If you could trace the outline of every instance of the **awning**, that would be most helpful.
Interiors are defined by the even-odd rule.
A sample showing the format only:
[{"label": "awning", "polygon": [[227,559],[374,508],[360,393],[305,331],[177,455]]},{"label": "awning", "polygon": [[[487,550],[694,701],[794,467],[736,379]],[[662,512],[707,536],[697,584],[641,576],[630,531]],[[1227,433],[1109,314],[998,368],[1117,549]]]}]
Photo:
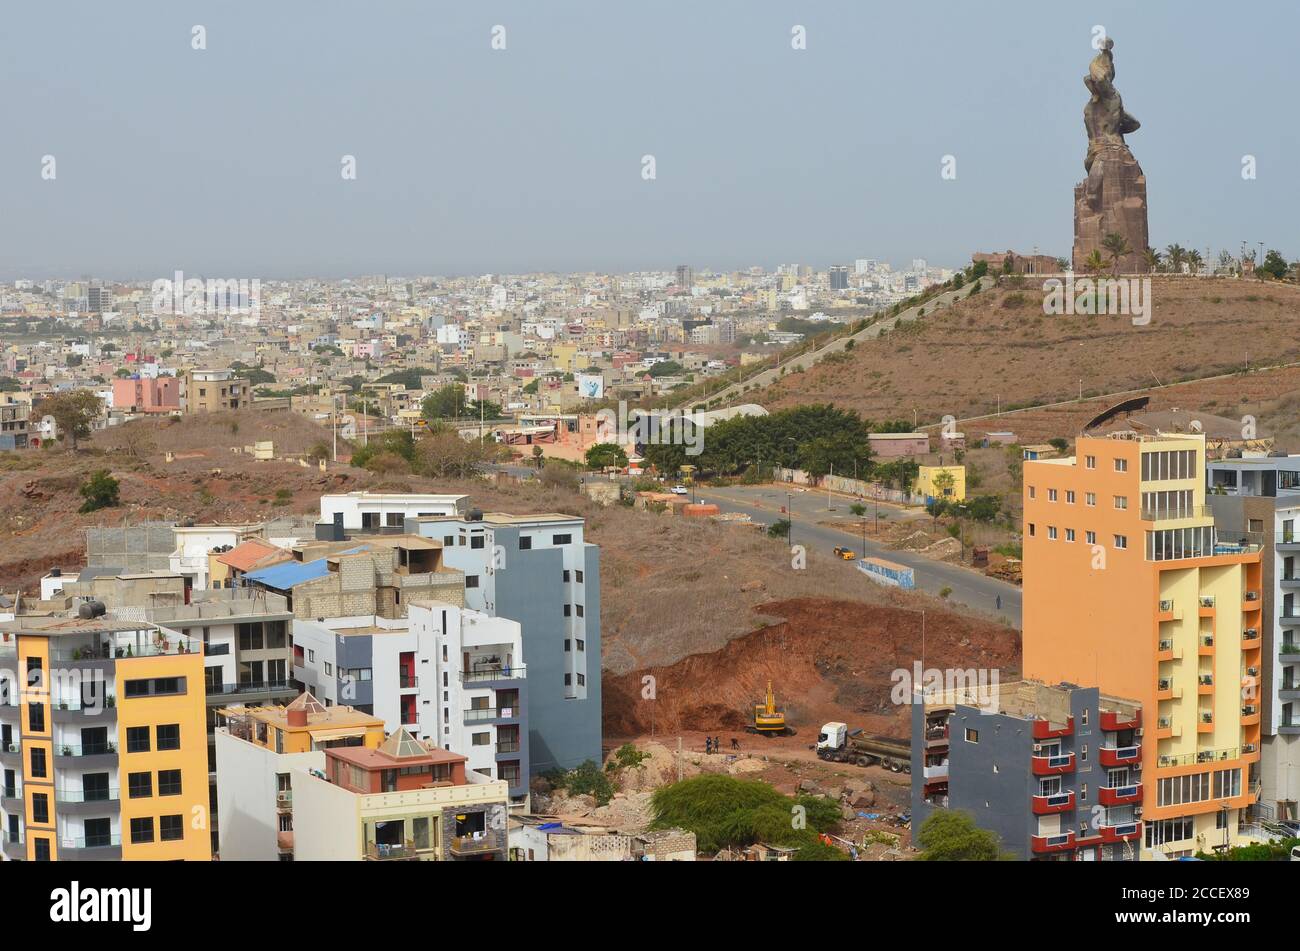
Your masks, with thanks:
[{"label": "awning", "polygon": [[353,737],[363,737],[368,733],[367,728],[360,726],[311,731],[313,746],[320,742]]}]

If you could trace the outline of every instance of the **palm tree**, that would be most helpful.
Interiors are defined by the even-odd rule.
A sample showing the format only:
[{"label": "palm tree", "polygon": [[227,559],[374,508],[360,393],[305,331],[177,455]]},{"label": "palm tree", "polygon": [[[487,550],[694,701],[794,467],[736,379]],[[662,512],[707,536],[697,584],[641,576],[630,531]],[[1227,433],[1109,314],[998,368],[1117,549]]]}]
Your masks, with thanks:
[{"label": "palm tree", "polygon": [[1119,233],[1109,233],[1103,238],[1102,245],[1109,254],[1111,261],[1111,268],[1113,273],[1118,273],[1118,264],[1120,259],[1132,253],[1132,249],[1123,235]]},{"label": "palm tree", "polygon": [[1187,262],[1192,273],[1194,274],[1198,273],[1203,263],[1203,256],[1197,251],[1194,249],[1187,251]]},{"label": "palm tree", "polygon": [[1182,265],[1186,259],[1186,250],[1180,245],[1175,243],[1166,247],[1165,254],[1172,272],[1177,273],[1181,273]]},{"label": "palm tree", "polygon": [[1150,270],[1154,272],[1159,271],[1163,262],[1162,254],[1157,250],[1153,248],[1147,248],[1143,253],[1145,262]]},{"label": "palm tree", "polygon": [[1105,262],[1099,249],[1094,249],[1083,262],[1085,270],[1094,275],[1101,273],[1105,267]]}]

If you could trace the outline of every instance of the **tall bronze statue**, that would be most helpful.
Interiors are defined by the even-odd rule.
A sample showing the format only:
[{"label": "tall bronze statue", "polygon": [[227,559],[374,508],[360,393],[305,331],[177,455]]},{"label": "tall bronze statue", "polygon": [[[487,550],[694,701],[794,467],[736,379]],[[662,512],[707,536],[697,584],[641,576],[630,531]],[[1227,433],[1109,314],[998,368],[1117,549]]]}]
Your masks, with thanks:
[{"label": "tall bronze statue", "polygon": [[1113,40],[1107,37],[1091,62],[1084,83],[1091,95],[1084,109],[1084,122],[1089,141],[1084,164],[1088,177],[1075,187],[1075,235],[1072,264],[1076,273],[1095,269],[1097,251],[1108,273],[1144,273],[1150,270],[1144,255],[1148,248],[1147,202],[1145,176],[1123,137],[1141,128],[1138,120],[1124,110],[1122,99],[1114,84]]}]

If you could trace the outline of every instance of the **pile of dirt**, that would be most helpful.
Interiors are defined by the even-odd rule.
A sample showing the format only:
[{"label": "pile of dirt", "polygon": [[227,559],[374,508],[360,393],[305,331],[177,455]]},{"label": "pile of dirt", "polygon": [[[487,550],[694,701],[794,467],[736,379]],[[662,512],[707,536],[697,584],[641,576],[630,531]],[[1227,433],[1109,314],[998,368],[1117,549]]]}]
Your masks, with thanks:
[{"label": "pile of dirt", "polygon": [[903,606],[862,604],[840,600],[800,598],[766,605],[760,610],[780,621],[730,641],[718,651],[691,655],[669,666],[647,668],[603,679],[605,734],[632,737],[652,732],[713,731],[730,734],[744,730],[754,704],[763,696],[769,678],[801,745],[807,746],[822,723],[839,720],[879,733],[907,736],[906,708],[891,699],[896,670],[912,671],[915,660],[928,668],[965,668],[996,669],[1003,680],[1014,679],[1020,667],[1020,636],[1015,629],[941,610],[926,610],[923,657],[921,612]]}]

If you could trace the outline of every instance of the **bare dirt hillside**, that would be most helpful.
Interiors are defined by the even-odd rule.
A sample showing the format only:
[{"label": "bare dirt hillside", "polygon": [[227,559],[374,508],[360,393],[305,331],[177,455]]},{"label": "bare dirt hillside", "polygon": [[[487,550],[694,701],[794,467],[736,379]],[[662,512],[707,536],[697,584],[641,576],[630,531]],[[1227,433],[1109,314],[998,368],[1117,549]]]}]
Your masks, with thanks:
[{"label": "bare dirt hillside", "polygon": [[1244,368],[1248,359],[1253,366],[1300,362],[1300,339],[1294,332],[1294,316],[1300,308],[1300,287],[1246,280],[1154,276],[1152,280],[1150,324],[1138,326],[1122,316],[1045,316],[1042,283],[1031,278],[1007,279],[994,288],[856,347],[841,360],[790,373],[769,389],[745,394],[745,399],[775,409],[820,401],[856,410],[869,419],[915,418],[932,423],[949,414],[962,418],[1029,405],[1069,400],[1130,389],[1163,385]]}]

